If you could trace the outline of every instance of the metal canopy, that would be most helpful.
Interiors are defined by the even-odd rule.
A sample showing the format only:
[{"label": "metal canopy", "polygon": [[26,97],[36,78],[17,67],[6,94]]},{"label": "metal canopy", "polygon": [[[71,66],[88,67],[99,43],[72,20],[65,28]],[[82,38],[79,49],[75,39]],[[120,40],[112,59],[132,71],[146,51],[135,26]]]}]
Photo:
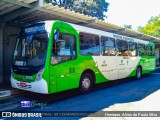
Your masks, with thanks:
[{"label": "metal canopy", "polygon": [[88,16],[65,9],[58,6],[54,6],[51,4],[46,4],[42,1],[44,0],[1,0],[0,3],[0,21],[5,23],[9,25],[18,26],[22,26],[33,23],[38,21],[47,20],[60,20],[89,27],[99,29],[104,31],[111,32],[124,35],[131,37],[137,37],[135,38],[151,41],[157,43],[157,45],[159,44],[160,40],[160,38],[158,38],[148,35],[135,31],[118,26],[101,20],[99,20],[93,17]]}]

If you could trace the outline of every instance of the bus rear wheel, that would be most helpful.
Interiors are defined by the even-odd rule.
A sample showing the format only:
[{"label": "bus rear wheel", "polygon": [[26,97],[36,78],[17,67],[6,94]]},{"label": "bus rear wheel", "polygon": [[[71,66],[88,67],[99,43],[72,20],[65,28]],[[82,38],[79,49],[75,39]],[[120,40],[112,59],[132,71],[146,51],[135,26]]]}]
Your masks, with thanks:
[{"label": "bus rear wheel", "polygon": [[142,75],[142,71],[141,67],[138,67],[136,71],[136,79],[141,79]]},{"label": "bus rear wheel", "polygon": [[81,77],[79,85],[79,89],[81,93],[86,93],[92,90],[93,83],[93,79],[91,75],[88,73],[84,73]]}]

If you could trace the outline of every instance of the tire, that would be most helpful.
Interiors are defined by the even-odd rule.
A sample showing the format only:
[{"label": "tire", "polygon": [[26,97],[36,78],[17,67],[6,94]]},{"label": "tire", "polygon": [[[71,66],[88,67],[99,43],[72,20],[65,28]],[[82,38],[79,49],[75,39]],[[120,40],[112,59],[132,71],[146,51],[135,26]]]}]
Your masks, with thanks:
[{"label": "tire", "polygon": [[142,75],[142,71],[141,67],[138,67],[136,71],[136,78],[137,80],[141,79]]},{"label": "tire", "polygon": [[87,73],[83,73],[85,74],[82,74],[79,85],[79,91],[82,93],[86,93],[92,90],[93,84],[93,79],[91,75],[92,74]]}]

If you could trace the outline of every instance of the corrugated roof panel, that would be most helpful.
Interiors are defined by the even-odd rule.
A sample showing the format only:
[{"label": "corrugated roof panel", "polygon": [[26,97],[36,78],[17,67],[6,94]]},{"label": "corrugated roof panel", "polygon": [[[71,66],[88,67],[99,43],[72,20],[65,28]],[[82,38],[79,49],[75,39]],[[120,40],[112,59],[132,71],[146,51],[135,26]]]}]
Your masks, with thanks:
[{"label": "corrugated roof panel", "polygon": [[8,8],[13,6],[15,4],[7,3],[6,3],[0,6],[0,8],[1,11],[7,10]]},{"label": "corrugated roof panel", "polygon": [[0,2],[0,7],[6,3],[7,2],[1,1]]},{"label": "corrugated roof panel", "polygon": [[22,1],[20,2],[27,3],[28,4],[29,2],[29,4],[34,2],[38,0],[16,0],[18,1]]},{"label": "corrugated roof panel", "polygon": [[[160,38],[157,38],[149,35],[143,34],[139,32],[132,30],[123,28],[123,27],[112,24],[106,21],[100,20],[96,20],[96,18],[86,15],[78,13],[75,12],[68,9],[64,9],[63,7],[55,6],[54,7],[51,3],[49,4],[44,3],[42,6],[37,6],[39,1],[41,0],[15,0],[15,4],[13,1],[8,1],[10,0],[3,1],[1,0],[0,3],[0,13],[1,17],[3,14],[4,18],[10,17],[10,19],[8,19],[9,22],[13,22],[11,23],[15,24],[15,18],[16,20],[16,24],[19,25],[24,25],[31,22],[50,19],[54,20],[57,19],[68,22],[73,23],[77,23],[82,25],[87,26],[105,31],[109,31],[117,33],[128,36],[135,36],[138,38],[147,39],[151,41],[155,41],[155,40],[160,42]],[[11,11],[12,13],[15,11],[15,10],[21,8],[22,6],[25,11],[31,11],[29,12],[24,12],[27,14],[22,14],[18,16],[17,13],[14,18],[14,14],[12,14],[11,13],[12,17],[9,16]],[[35,2],[34,6],[33,4],[31,3],[34,3]],[[6,18],[5,21],[7,21],[7,20]],[[15,12],[18,13],[20,12]],[[26,10],[25,8],[26,6]]]},{"label": "corrugated roof panel", "polygon": [[9,9],[3,10],[2,13],[0,9],[0,15],[4,15],[9,13],[15,10],[20,8],[22,6],[14,5],[8,8]]}]

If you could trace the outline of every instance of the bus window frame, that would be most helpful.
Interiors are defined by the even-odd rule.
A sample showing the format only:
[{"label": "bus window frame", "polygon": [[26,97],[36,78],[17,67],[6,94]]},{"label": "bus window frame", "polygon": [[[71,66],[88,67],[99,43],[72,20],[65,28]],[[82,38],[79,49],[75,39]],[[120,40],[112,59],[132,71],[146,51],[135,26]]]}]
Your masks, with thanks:
[{"label": "bus window frame", "polygon": [[138,43],[133,41],[128,41],[128,52],[130,51],[130,44],[129,43],[131,43],[131,42],[135,44],[136,44],[136,49],[135,47],[136,53],[136,55],[135,56],[131,56],[128,54],[129,57],[138,57],[138,48],[137,50],[138,46]]},{"label": "bus window frame", "polygon": [[[146,56],[146,44],[142,43],[137,43],[137,49],[138,55],[139,57],[143,57]],[[139,44],[144,45],[144,55],[143,56],[139,54]]]},{"label": "bus window frame", "polygon": [[118,52],[120,51],[117,51],[118,49],[117,41],[119,40],[127,42],[127,54],[126,56],[129,56],[129,52],[128,54],[129,50],[129,44],[128,43],[130,43],[126,40],[120,39],[116,39],[116,50],[117,52],[116,56],[126,57],[123,55],[118,55]]},{"label": "bus window frame", "polygon": [[[116,39],[111,37],[103,36],[102,35],[100,40],[101,42],[101,46],[102,48],[103,46],[103,51],[101,47],[101,52],[100,50],[102,56],[117,56],[117,52]],[[105,54],[103,52],[105,46],[104,45],[102,46],[102,42],[106,41],[106,37],[108,39],[109,43],[108,49],[109,47],[110,49],[110,40],[114,40],[114,42],[115,54],[113,55],[109,54],[111,55]],[[102,38],[105,38],[105,40],[102,40]]]},{"label": "bus window frame", "polygon": [[[54,37],[53,35],[51,46],[52,44],[51,48],[50,61],[50,65],[54,66],[57,65],[70,61],[78,59],[77,58],[77,45],[76,47],[77,43],[77,40],[75,35],[73,34],[62,32],[59,31],[59,34],[72,35],[75,39],[75,58],[70,60],[65,61],[54,64],[51,63],[52,55],[52,51],[53,43],[55,40],[54,41]],[[72,57],[72,56],[71,55],[71,57]]]},{"label": "bus window frame", "polygon": [[145,55],[148,56],[155,56],[155,54],[153,54],[154,52],[153,48],[154,46],[146,44],[146,48],[149,47],[150,48],[149,51],[149,55]]},{"label": "bus window frame", "polygon": [[[96,34],[92,34],[84,32],[79,32],[79,54],[82,56],[100,56],[101,54],[101,47],[100,44],[101,46],[100,40],[100,36]],[[81,54],[81,39],[80,35],[84,34],[82,35],[88,35],[97,36],[98,37],[99,47],[99,54],[93,54],[91,55],[87,54],[89,55],[85,54],[87,55]]]}]

